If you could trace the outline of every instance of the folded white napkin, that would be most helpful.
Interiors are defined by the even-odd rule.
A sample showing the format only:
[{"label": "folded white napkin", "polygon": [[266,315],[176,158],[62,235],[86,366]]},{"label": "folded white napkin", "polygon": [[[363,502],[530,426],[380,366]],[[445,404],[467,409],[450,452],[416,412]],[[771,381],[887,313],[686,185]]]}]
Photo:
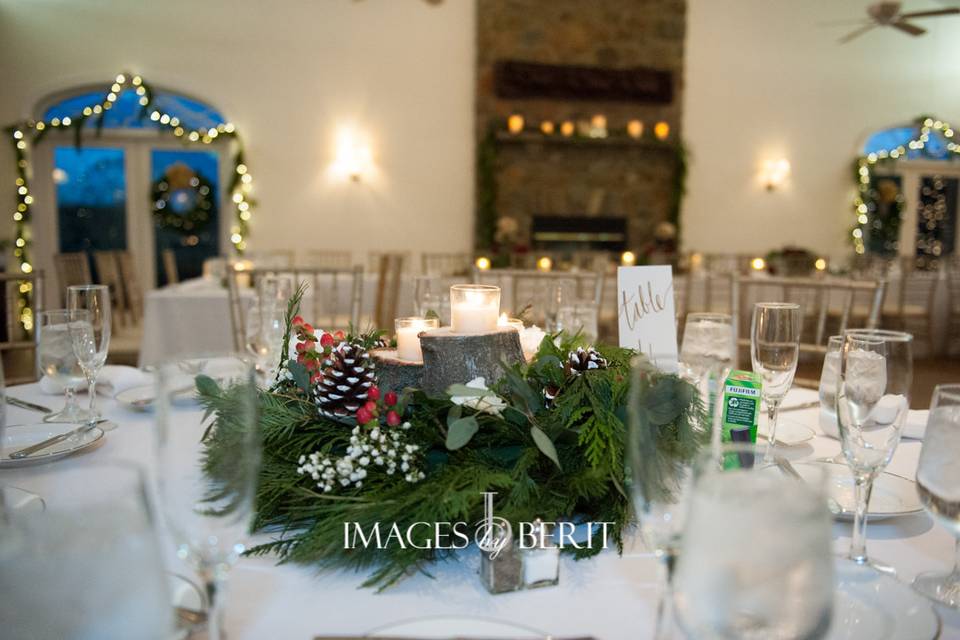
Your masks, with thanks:
[{"label": "folded white napkin", "polygon": [[[154,380],[152,375],[134,367],[121,365],[105,365],[97,378],[96,390],[98,394],[111,397],[120,392],[134,387],[151,384]],[[44,375],[39,382],[39,388],[42,393],[52,395],[59,395],[64,393],[64,388],[59,382]],[[78,387],[78,391],[86,391],[86,383],[84,382]]]},{"label": "folded white napkin", "polygon": [[[909,410],[903,427],[901,433],[901,437],[907,439],[922,440],[924,436],[929,412],[928,410]],[[820,419],[820,427],[824,434],[835,439],[839,439],[839,435],[837,423],[836,415],[831,412],[826,412],[821,409],[819,413]]]}]

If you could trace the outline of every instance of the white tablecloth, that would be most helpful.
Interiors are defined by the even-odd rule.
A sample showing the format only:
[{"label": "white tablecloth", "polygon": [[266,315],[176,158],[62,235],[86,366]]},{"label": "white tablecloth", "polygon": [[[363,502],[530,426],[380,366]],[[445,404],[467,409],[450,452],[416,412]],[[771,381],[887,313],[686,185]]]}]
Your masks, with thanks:
[{"label": "white tablecloth", "polygon": [[[623,558],[610,550],[591,560],[578,562],[563,558],[559,587],[491,596],[485,592],[474,572],[480,560],[473,549],[454,560],[431,568],[436,580],[417,574],[382,594],[358,587],[366,575],[341,572],[318,574],[314,568],[290,565],[276,566],[271,558],[243,558],[232,574],[226,620],[227,633],[232,640],[293,639],[308,640],[317,634],[360,634],[384,624],[423,616],[446,615],[483,616],[521,624],[559,636],[591,635],[600,640],[636,639],[651,636],[656,603],[657,560],[634,541]],[[54,495],[58,490],[58,471],[100,461],[131,460],[151,469],[152,416],[128,412],[110,399],[102,403],[104,414],[120,426],[107,434],[101,446],[56,463],[0,472],[0,480],[43,495]],[[910,581],[919,571],[948,571],[953,561],[954,538],[923,514],[869,524],[869,554],[895,566],[902,580]],[[921,442],[902,441],[888,470],[913,478]],[[814,441],[783,451],[791,458],[798,459],[837,454],[839,442],[819,435]],[[57,398],[40,394],[35,384],[8,389],[13,397],[50,405],[57,404]],[[960,613],[938,608],[944,622],[943,638],[960,638]],[[834,549],[844,552],[849,544],[850,523],[834,524]],[[783,413],[784,418],[799,421],[817,429],[817,409]],[[36,421],[38,414],[8,406],[10,424]],[[795,390],[785,400],[786,406],[816,398],[814,392]],[[169,546],[169,568],[189,576],[191,570],[179,563]],[[181,409],[184,419],[200,419],[200,411]]]}]

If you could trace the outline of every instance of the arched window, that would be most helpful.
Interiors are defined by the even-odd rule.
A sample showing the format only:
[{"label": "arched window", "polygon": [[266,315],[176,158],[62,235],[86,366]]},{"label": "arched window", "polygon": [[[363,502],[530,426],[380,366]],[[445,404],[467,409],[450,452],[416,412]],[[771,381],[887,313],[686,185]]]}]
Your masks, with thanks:
[{"label": "arched window", "polygon": [[[222,114],[211,106],[189,97],[163,90],[156,90],[153,94],[153,100],[150,111],[156,110],[178,119],[183,128],[189,130],[208,130],[226,122]],[[152,120],[141,103],[141,97],[134,88],[128,88],[118,95],[111,109],[104,112],[102,126],[91,118],[84,125],[91,128],[98,126],[109,129],[127,128],[140,129],[160,129],[165,126],[157,120]],[[78,92],[72,92],[69,96],[61,98],[44,109],[41,118],[47,122],[54,119],[75,118],[89,108],[92,114],[94,108],[104,102],[104,95],[101,89]]]}]

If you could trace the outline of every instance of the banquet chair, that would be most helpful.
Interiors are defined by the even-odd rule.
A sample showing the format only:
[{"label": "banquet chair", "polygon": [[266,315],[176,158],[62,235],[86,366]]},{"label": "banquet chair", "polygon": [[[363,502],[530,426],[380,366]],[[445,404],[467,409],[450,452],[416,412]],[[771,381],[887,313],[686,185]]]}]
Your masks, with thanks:
[{"label": "banquet chair", "polygon": [[362,293],[364,279],[362,266],[357,265],[352,267],[340,268],[308,267],[293,267],[289,269],[255,269],[249,272],[252,284],[255,290],[259,291],[258,283],[264,276],[288,276],[292,280],[294,291],[303,284],[307,289],[301,304],[301,315],[306,316],[314,326],[328,331],[347,330],[353,327],[360,329]]},{"label": "banquet chair", "polygon": [[412,253],[409,251],[368,251],[366,261],[366,270],[371,273],[375,274],[379,272],[382,258],[387,257],[392,260],[395,256],[401,256],[400,265],[404,273],[408,272],[412,267]]},{"label": "banquet chair", "polygon": [[933,314],[938,286],[945,275],[944,269],[930,270],[920,270],[915,267],[915,258],[907,257],[899,261],[899,278],[895,273],[890,275],[890,288],[894,290],[883,310],[881,321],[882,327],[905,331],[914,335],[914,345],[923,344],[927,355],[933,355],[934,344],[933,327]]},{"label": "banquet chair", "polygon": [[379,257],[376,273],[377,277],[377,286],[373,314],[373,320],[375,328],[392,333],[399,303],[400,287],[404,266],[408,253],[382,253]]},{"label": "banquet chair", "polygon": [[422,275],[443,276],[465,275],[469,274],[472,263],[470,253],[438,253],[424,252],[421,256]]},{"label": "banquet chair", "polygon": [[[863,323],[863,328],[875,328],[879,326],[881,311],[886,290],[886,281],[882,279],[873,281],[827,278],[810,278],[733,276],[731,280],[731,312],[738,347],[749,348],[753,305],[757,302],[790,302],[799,304],[801,309],[800,355],[821,357],[826,352],[829,336],[841,333],[849,327],[855,302],[860,299],[868,299],[869,309]],[[801,385],[806,381],[798,380],[796,384]]]},{"label": "banquet chair", "polygon": [[129,251],[121,251],[116,254],[123,285],[128,314],[133,324],[138,325],[141,321],[143,314],[143,293],[140,280],[137,273],[133,256]]},{"label": "banquet chair", "polygon": [[352,251],[347,250],[311,249],[305,252],[304,265],[311,267],[330,269],[350,269],[353,265]]},{"label": "banquet chair", "polygon": [[67,290],[70,286],[85,284],[89,284],[93,282],[88,258],[86,252],[71,252],[54,254],[54,261],[61,301],[62,305],[66,306]]},{"label": "banquet chair", "polygon": [[162,250],[161,254],[165,277],[166,284],[173,284],[179,282],[179,276],[175,251],[170,248]]},{"label": "banquet chair", "polygon": [[98,283],[108,286],[110,294],[113,327],[119,328],[127,324],[127,302],[121,274],[117,252],[113,250],[101,250],[93,253]]},{"label": "banquet chair", "polygon": [[493,269],[485,271],[474,268],[473,282],[480,284],[491,284],[501,287],[501,309],[515,316],[527,309],[533,310],[532,322],[544,323],[548,315],[557,305],[590,303],[595,305],[599,314],[603,293],[603,274],[591,272],[563,272],[557,271],[543,272],[533,269]]},{"label": "banquet chair", "polygon": [[[38,315],[43,309],[43,292],[44,277],[41,269],[28,274],[16,273],[0,273],[0,285],[2,285],[2,298],[0,302],[3,307],[4,317],[3,334],[0,340],[0,355],[2,355],[6,385],[13,385],[37,381],[39,370],[36,322]],[[21,294],[26,294],[32,313],[29,323],[21,314],[19,303]]]},{"label": "banquet chair", "polygon": [[249,251],[243,256],[253,263],[254,268],[268,269],[272,269],[292,267],[294,263],[295,251],[291,249],[276,249],[272,250]]},{"label": "banquet chair", "polygon": [[753,256],[746,254],[718,253],[713,253],[704,255],[704,265],[706,270],[711,273],[718,274],[747,274],[750,270],[750,264]]},{"label": "banquet chair", "polygon": [[947,337],[953,336],[952,340],[948,339],[947,346],[948,355],[952,355],[960,345],[960,321],[960,256],[954,256],[949,262],[947,266],[948,300],[949,307],[947,331]]}]

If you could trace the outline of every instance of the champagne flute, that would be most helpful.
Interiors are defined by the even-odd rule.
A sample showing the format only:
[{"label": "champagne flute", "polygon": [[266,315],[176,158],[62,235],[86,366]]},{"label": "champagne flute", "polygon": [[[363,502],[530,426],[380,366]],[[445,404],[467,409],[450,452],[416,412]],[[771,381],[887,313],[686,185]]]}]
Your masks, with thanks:
[{"label": "champagne flute", "polygon": [[937,385],[934,391],[916,477],[917,489],[922,503],[934,520],[945,526],[956,538],[954,567],[949,573],[932,572],[918,575],[913,583],[914,588],[922,594],[940,603],[955,609],[960,608],[960,466],[956,463],[960,455],[960,384]]},{"label": "champagne flute", "polygon": [[754,638],[812,639],[823,637],[829,629],[833,602],[833,560],[831,552],[831,518],[826,506],[827,472],[820,466],[805,470],[803,481],[782,472],[778,465],[765,462],[756,443],[730,443],[722,445],[719,456],[711,452],[701,456],[695,467],[693,487],[676,572],[676,607],[680,626],[692,639]]},{"label": "champagne flute", "polygon": [[71,337],[75,353],[88,384],[89,404],[89,421],[95,421],[100,417],[96,405],[96,380],[107,359],[111,332],[111,307],[109,289],[104,285],[76,285],[68,287],[68,308],[72,311],[83,311],[90,315],[79,314],[71,320]]},{"label": "champagne flute", "polygon": [[193,564],[203,582],[209,605],[208,624],[208,640],[221,640],[224,619],[224,589],[229,572],[244,550],[252,519],[254,498],[260,465],[261,447],[258,408],[258,394],[253,366],[240,354],[205,357],[212,375],[221,382],[230,399],[229,426],[230,436],[219,440],[218,457],[208,457],[205,443],[219,431],[208,432],[211,424],[195,415],[185,415],[177,399],[183,394],[184,370],[180,362],[165,362],[157,368],[157,436],[156,457],[157,483],[160,505],[180,557]]},{"label": "champagne flute", "polygon": [[768,440],[765,456],[766,461],[772,461],[776,438],[777,422],[780,404],[792,385],[798,362],[801,327],[800,308],[798,304],[761,302],[755,305],[751,329],[751,356],[753,371],[762,377],[762,400],[767,409],[769,427]]},{"label": "champagne flute", "polygon": [[254,357],[257,371],[264,381],[268,381],[271,373],[278,363],[283,347],[282,342],[285,329],[285,310],[274,304],[269,303],[256,303],[249,309],[245,323],[247,349]]},{"label": "champagne flute", "polygon": [[891,567],[868,559],[866,548],[867,511],[874,480],[888,464],[899,442],[903,425],[909,409],[909,397],[912,380],[912,335],[902,332],[879,330],[849,330],[845,332],[837,392],[837,414],[843,454],[854,476],[856,507],[849,556],[856,564],[871,566],[880,571],[894,573]]},{"label": "champagne flute", "polygon": [[[686,513],[686,503],[693,476],[692,468],[702,445],[706,440],[705,432],[691,442],[680,442],[675,432],[652,423],[646,405],[648,382],[651,366],[647,360],[637,358],[633,362],[628,403],[629,417],[629,429],[627,461],[630,471],[632,500],[643,540],[660,562],[661,586],[655,626],[654,639],[661,640],[670,637],[673,624],[673,569],[679,554],[680,540]],[[657,452],[664,439],[670,439],[677,454],[673,460],[666,462]],[[672,399],[680,404],[690,399],[678,397]],[[661,398],[663,403],[671,398]]]},{"label": "champagne flute", "polygon": [[[43,422],[57,422],[76,423],[86,421],[89,417],[88,413],[78,405],[76,398],[76,389],[84,380],[84,374],[74,351],[70,331],[71,311],[66,309],[42,311],[38,316],[37,328],[38,334],[38,357],[40,370],[43,375],[62,386],[64,390],[65,402],[63,410],[44,416]],[[90,321],[88,311],[86,316],[78,319]]]},{"label": "champagne flute", "polygon": [[[696,386],[707,409],[707,414],[712,428],[718,387],[722,382],[727,372],[733,367],[735,348],[735,342],[731,315],[715,313],[691,313],[687,315],[679,357],[683,376]],[[717,429],[712,431],[712,443],[715,448],[721,443],[721,431]]]}]

